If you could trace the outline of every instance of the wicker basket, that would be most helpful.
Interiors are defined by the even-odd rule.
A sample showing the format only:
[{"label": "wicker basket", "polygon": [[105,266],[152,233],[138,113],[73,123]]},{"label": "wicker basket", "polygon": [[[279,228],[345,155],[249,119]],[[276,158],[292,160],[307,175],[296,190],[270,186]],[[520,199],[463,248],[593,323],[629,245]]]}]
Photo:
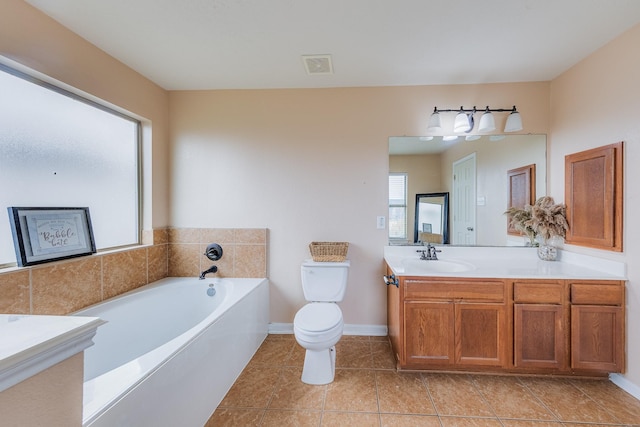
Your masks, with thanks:
[{"label": "wicker basket", "polygon": [[309,247],[313,261],[318,262],[341,262],[345,261],[348,249],[349,242],[311,242]]}]

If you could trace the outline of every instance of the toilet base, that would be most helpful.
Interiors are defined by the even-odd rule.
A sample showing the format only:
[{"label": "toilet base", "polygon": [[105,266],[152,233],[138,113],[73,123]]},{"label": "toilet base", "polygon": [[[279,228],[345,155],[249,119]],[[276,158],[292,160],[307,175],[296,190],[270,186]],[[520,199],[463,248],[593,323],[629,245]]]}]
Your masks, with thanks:
[{"label": "toilet base", "polygon": [[336,354],[335,346],[324,350],[317,351],[306,349],[304,364],[301,381],[307,384],[314,385],[322,385],[331,383],[334,379]]}]

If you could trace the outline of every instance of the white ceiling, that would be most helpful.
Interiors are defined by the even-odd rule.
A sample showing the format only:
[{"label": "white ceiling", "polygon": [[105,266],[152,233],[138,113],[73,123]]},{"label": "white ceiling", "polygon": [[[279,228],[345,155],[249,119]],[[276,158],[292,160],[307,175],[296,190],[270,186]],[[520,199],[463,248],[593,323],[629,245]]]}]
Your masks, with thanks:
[{"label": "white ceiling", "polygon": [[[640,1],[636,0],[54,0],[25,0],[95,45],[168,90],[252,88],[298,88],[457,84],[551,80],[640,21]],[[332,75],[307,75],[301,55],[331,54],[334,71]]]}]

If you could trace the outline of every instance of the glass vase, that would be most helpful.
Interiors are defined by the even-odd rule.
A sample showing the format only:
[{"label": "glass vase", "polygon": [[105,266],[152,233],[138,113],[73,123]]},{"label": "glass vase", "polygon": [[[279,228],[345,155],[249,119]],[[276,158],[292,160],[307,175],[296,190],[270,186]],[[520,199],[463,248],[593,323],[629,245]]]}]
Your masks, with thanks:
[{"label": "glass vase", "polygon": [[537,251],[538,256],[541,260],[548,261],[553,261],[557,260],[558,254],[558,247],[561,243],[561,239],[557,236],[553,236],[549,239],[541,239]]}]

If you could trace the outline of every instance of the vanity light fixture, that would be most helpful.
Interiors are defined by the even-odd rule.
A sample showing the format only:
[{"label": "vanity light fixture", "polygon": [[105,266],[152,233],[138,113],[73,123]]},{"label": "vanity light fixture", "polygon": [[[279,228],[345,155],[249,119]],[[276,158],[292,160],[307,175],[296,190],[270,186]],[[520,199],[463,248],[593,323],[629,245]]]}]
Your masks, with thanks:
[{"label": "vanity light fixture", "polygon": [[[474,124],[474,115],[477,111],[475,106],[471,109],[464,109],[461,105],[460,109],[439,109],[435,106],[433,112],[430,117],[427,130],[433,132],[441,132],[442,130],[440,115],[441,112],[456,112],[457,114],[454,120],[454,124],[453,131],[457,133],[469,133],[473,130]],[[494,117],[492,113],[497,112],[509,112],[504,130],[504,132],[515,132],[523,129],[521,116],[514,105],[512,109],[493,109],[486,107],[483,114],[480,119],[478,130],[480,132],[490,132],[496,129]]]}]

